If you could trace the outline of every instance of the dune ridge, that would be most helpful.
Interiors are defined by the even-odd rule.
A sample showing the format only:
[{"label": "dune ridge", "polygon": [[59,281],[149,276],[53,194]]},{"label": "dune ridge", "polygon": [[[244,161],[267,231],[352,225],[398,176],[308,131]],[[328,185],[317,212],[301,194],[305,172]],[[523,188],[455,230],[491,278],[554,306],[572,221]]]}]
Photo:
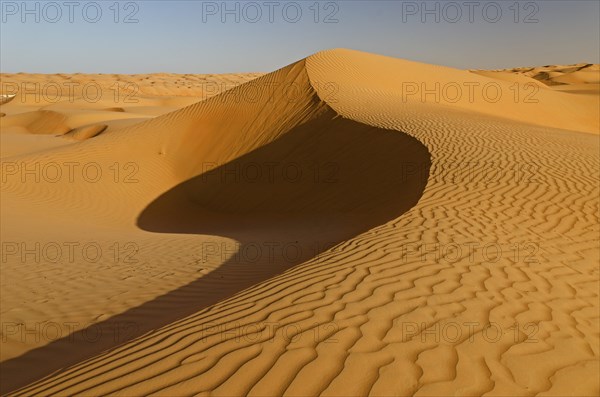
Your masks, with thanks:
[{"label": "dune ridge", "polygon": [[[538,103],[515,101],[438,101],[435,96],[407,95],[403,88],[438,83],[493,82],[507,91],[513,82],[456,70],[346,50],[333,50],[320,53],[194,105],[75,144],[7,159],[31,164],[90,159],[105,167],[122,158],[138,164],[137,183],[21,183],[15,178],[2,185],[3,236],[35,242],[47,229],[71,219],[56,235],[68,240],[93,225],[96,240],[136,240],[142,264],[112,266],[105,258],[96,266],[104,271],[91,274],[84,264],[74,264],[67,270],[27,262],[29,280],[48,276],[52,282],[52,319],[61,322],[75,318],[100,321],[116,318],[140,321],[139,331],[120,344],[104,340],[91,347],[79,342],[22,343],[14,336],[2,359],[2,392],[14,395],[184,395],[450,395],[528,395],[595,394],[599,393],[598,260],[598,118],[597,99],[539,87]],[[323,187],[312,180],[283,186],[261,179],[254,191],[248,180],[231,185],[218,178],[226,166],[262,163],[271,159],[303,164],[302,170],[315,161],[330,161],[340,166],[336,182]],[[238,252],[251,243],[277,241],[294,241],[303,249],[316,242],[331,244],[291,261],[235,260],[233,252],[198,261],[196,247],[206,243],[241,243]],[[16,302],[33,297],[17,280],[25,265],[13,259],[2,265],[5,306],[22,309],[2,312],[7,321],[41,321],[46,316]],[[45,373],[21,374],[18,367],[44,359],[49,362]],[[96,299],[75,300],[67,297],[83,293],[79,279],[84,276]],[[26,213],[37,218],[39,231],[17,226]],[[83,347],[76,362],[60,361],[76,346]],[[492,260],[484,254],[484,245],[501,251]],[[168,269],[169,274],[156,277],[147,270]],[[449,328],[462,330],[457,338],[442,333]],[[285,88],[292,86],[298,93],[291,101]],[[490,326],[500,330],[497,338],[488,336]],[[258,85],[259,99],[248,100]],[[37,300],[47,308],[49,295]],[[92,199],[102,190],[104,202]]]}]

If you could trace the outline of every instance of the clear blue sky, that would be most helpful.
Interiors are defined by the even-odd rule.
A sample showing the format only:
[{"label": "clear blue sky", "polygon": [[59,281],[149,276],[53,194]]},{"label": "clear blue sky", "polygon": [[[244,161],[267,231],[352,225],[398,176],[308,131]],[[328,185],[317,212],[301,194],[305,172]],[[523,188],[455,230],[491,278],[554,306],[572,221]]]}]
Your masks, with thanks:
[{"label": "clear blue sky", "polygon": [[[315,0],[290,2],[284,1],[215,1],[121,1],[116,8],[113,1],[75,1],[66,6],[68,0],[29,2],[1,0],[0,66],[1,72],[72,73],[138,73],[161,72],[186,73],[214,73],[271,71],[323,49],[344,47],[424,62],[462,68],[493,68],[586,62],[600,63],[600,1],[520,1],[515,8],[515,0],[490,2],[481,1],[469,6],[466,0],[453,2],[419,1],[321,1],[315,8]],[[233,11],[225,15],[224,8]]]}]

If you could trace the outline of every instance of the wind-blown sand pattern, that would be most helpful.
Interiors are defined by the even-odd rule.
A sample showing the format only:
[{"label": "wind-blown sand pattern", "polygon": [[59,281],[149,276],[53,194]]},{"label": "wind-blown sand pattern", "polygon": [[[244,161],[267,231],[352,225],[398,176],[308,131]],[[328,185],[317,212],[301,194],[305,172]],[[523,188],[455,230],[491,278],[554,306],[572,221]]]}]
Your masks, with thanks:
[{"label": "wind-blown sand pattern", "polygon": [[[596,395],[600,394],[599,167],[599,96],[587,74],[572,85],[592,85],[577,93],[559,89],[524,73],[464,71],[347,50],[330,49],[206,99],[160,97],[162,91],[149,92],[137,109],[113,105],[107,97],[95,106],[61,102],[46,106],[14,99],[1,107],[3,180],[2,187],[2,318],[3,326],[0,381],[3,395],[216,395],[328,395],[332,396],[387,395]],[[94,263],[80,259],[58,264],[7,251],[8,243],[95,242],[107,252]],[[20,169],[94,161],[102,171],[120,170],[93,183],[79,177],[22,181]],[[35,329],[49,323],[76,324],[59,338],[22,334],[22,325]],[[493,102],[476,88],[473,101],[466,93],[450,97],[443,87],[482,87],[492,83],[503,95]],[[274,162],[275,173],[228,182],[227,175]],[[292,164],[309,176],[292,179],[281,173],[280,164]],[[119,242],[119,261],[108,249]],[[437,84],[439,95],[423,93]],[[247,253],[262,246],[261,256]],[[297,254],[286,253],[285,246],[292,246]],[[134,254],[135,264],[123,259]]]}]

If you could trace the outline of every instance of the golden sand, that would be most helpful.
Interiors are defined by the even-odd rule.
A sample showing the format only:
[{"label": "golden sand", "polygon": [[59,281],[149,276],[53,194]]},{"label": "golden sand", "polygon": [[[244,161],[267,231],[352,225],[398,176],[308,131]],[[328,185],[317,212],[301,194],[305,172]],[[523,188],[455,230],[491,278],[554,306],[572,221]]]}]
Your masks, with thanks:
[{"label": "golden sand", "polygon": [[[299,396],[418,395],[599,395],[599,124],[598,65],[561,66],[500,71],[465,71],[347,50],[329,50],[265,75],[2,75],[2,83],[33,82],[36,91],[52,82],[77,81],[80,91],[53,97],[19,94],[0,108],[2,175],[2,321],[1,380],[3,395],[215,395]],[[95,103],[82,88],[95,80],[102,94]],[[114,98],[113,83],[133,96]]]}]

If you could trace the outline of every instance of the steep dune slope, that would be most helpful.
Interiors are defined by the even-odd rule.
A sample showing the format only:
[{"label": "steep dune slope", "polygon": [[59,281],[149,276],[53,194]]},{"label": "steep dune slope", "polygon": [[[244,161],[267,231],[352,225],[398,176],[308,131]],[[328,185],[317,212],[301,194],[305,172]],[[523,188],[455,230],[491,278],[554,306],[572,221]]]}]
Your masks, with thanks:
[{"label": "steep dune slope", "polygon": [[[91,272],[89,263],[73,263],[66,269],[12,256],[2,266],[3,318],[16,323],[79,321],[88,324],[134,325],[134,331],[120,339],[108,330],[94,343],[85,343],[85,328],[55,341],[22,341],[18,332],[9,335],[2,357],[2,388],[16,395],[247,395],[481,395],[573,394],[573,374],[578,374],[577,394],[594,395],[600,391],[598,378],[599,210],[597,99],[539,88],[535,104],[506,99],[513,82],[450,69],[345,50],[325,51],[203,102],[129,128],[66,147],[8,159],[17,164],[94,161],[105,171],[116,162],[136,164],[135,184],[104,178],[94,183],[25,183],[11,176],[2,186],[3,240],[36,242],[59,225],[55,238],[66,242],[92,232],[96,241],[135,241],[139,263],[116,265],[103,256]],[[503,100],[461,95],[457,101],[413,90],[437,85],[500,86]],[[280,172],[279,166],[293,164],[309,176],[298,180]],[[257,246],[276,247],[256,257],[246,251]],[[286,243],[302,253],[291,257],[283,253]],[[35,217],[36,230],[21,223]],[[25,364],[34,369],[28,375],[18,370]],[[168,272],[156,277],[156,268]]]}]

